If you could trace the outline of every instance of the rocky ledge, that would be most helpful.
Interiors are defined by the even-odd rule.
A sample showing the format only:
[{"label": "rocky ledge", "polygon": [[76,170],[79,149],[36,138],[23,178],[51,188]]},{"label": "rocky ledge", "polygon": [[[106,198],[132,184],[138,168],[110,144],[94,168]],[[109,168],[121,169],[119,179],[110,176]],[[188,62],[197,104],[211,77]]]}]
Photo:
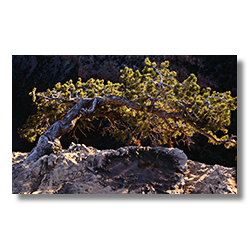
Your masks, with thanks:
[{"label": "rocky ledge", "polygon": [[201,163],[188,160],[186,155],[180,150],[176,148],[152,147],[141,147],[133,146],[123,147],[116,150],[98,150],[92,147],[87,147],[83,144],[74,144],[73,142],[67,150],[63,150],[56,155],[54,154],[46,155],[35,161],[27,163],[23,163],[24,159],[28,156],[28,153],[12,152],[12,193],[15,194],[237,194],[236,168],[230,168],[217,165],[206,165]]}]

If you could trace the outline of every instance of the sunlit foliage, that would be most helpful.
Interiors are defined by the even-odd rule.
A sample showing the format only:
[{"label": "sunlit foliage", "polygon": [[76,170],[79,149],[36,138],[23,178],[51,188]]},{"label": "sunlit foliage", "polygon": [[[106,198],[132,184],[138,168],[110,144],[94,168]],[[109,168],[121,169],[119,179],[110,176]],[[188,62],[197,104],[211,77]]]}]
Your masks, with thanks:
[{"label": "sunlit foliage", "polygon": [[[146,58],[144,63],[145,65],[142,71],[134,71],[130,68],[126,67],[121,71],[121,79],[122,83],[113,83],[109,81],[90,79],[86,82],[82,82],[81,78],[75,83],[71,80],[64,83],[57,83],[52,90],[48,89],[46,92],[36,93],[36,87],[30,94],[37,108],[37,113],[29,117],[26,123],[19,131],[20,136],[31,142],[35,141],[37,136],[41,135],[48,127],[56,121],[62,120],[69,110],[74,106],[76,102],[82,98],[91,98],[100,97],[104,98],[111,95],[123,97],[140,105],[140,109],[131,109],[124,105],[113,103],[103,106],[97,108],[93,116],[89,118],[82,118],[77,122],[77,126],[81,131],[92,126],[91,121],[93,119],[105,118],[110,124],[102,130],[103,135],[108,134],[115,136],[117,141],[121,140],[126,142],[129,145],[137,144],[142,145],[150,141],[155,146],[160,145],[164,145],[174,140],[178,141],[182,140],[190,144],[192,136],[196,133],[200,133],[208,137],[210,143],[217,144],[223,143],[227,148],[237,145],[229,139],[227,127],[231,121],[231,112],[237,108],[237,97],[232,97],[230,91],[222,93],[213,91],[209,87],[201,89],[197,82],[197,78],[193,73],[182,82],[178,81],[176,71],[169,71],[169,62],[167,61],[158,64]],[[164,113],[174,114],[171,117],[165,118],[152,110]],[[220,137],[216,136],[217,131],[222,131],[224,135]]]}]

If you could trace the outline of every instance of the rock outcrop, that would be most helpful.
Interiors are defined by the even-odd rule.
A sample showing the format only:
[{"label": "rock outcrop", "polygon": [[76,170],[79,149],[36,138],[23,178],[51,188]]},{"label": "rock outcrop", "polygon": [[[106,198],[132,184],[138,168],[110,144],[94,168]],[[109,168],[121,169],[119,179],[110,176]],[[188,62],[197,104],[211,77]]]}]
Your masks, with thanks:
[{"label": "rock outcrop", "polygon": [[83,144],[75,144],[73,142],[67,150],[63,150],[56,155],[54,154],[46,155],[33,162],[27,163],[22,163],[29,153],[14,152],[12,155],[12,192],[15,194],[120,194],[179,194],[202,193],[237,193],[237,185],[235,181],[236,170],[232,168],[228,168],[221,166],[209,166],[188,160],[186,155],[181,150],[174,148],[154,147],[156,148],[131,146],[120,148],[116,150],[98,150],[92,147],[87,147]]},{"label": "rock outcrop", "polygon": [[228,168],[223,166],[217,165],[208,165],[198,162],[187,160],[187,168],[184,189],[184,194],[237,194],[237,187],[236,168]]}]

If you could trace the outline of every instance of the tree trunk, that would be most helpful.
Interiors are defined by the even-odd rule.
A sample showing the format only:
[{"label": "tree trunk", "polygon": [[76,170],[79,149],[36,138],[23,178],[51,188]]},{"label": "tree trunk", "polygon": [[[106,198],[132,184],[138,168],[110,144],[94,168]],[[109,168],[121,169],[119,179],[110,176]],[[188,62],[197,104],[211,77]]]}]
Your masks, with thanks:
[{"label": "tree trunk", "polygon": [[42,156],[47,154],[48,155],[53,152],[53,153],[57,153],[58,152],[62,149],[60,141],[60,138],[65,134],[71,131],[74,127],[77,121],[81,116],[85,116],[89,115],[89,112],[83,112],[83,110],[85,110],[94,103],[94,99],[90,99],[84,98],[86,99],[81,99],[77,102],[75,106],[71,108],[63,120],[59,121],[58,121],[53,124],[41,135],[35,148],[32,150],[30,155],[26,158],[25,162],[29,162],[30,161],[39,159]]}]

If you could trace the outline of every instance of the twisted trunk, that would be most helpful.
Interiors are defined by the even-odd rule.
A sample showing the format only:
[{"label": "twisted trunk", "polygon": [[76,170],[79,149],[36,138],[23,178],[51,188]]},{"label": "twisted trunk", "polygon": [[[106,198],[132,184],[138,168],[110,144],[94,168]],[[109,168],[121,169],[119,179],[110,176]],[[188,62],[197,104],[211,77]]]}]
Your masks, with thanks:
[{"label": "twisted trunk", "polygon": [[63,135],[71,131],[74,127],[77,121],[83,114],[82,109],[86,109],[93,103],[93,99],[80,99],[76,104],[75,106],[71,108],[63,120],[59,121],[56,122],[49,127],[40,137],[36,146],[31,152],[31,154],[26,158],[25,162],[29,162],[30,161],[39,159],[42,156],[46,154],[55,153],[59,152],[62,148],[61,146],[60,139]]}]

